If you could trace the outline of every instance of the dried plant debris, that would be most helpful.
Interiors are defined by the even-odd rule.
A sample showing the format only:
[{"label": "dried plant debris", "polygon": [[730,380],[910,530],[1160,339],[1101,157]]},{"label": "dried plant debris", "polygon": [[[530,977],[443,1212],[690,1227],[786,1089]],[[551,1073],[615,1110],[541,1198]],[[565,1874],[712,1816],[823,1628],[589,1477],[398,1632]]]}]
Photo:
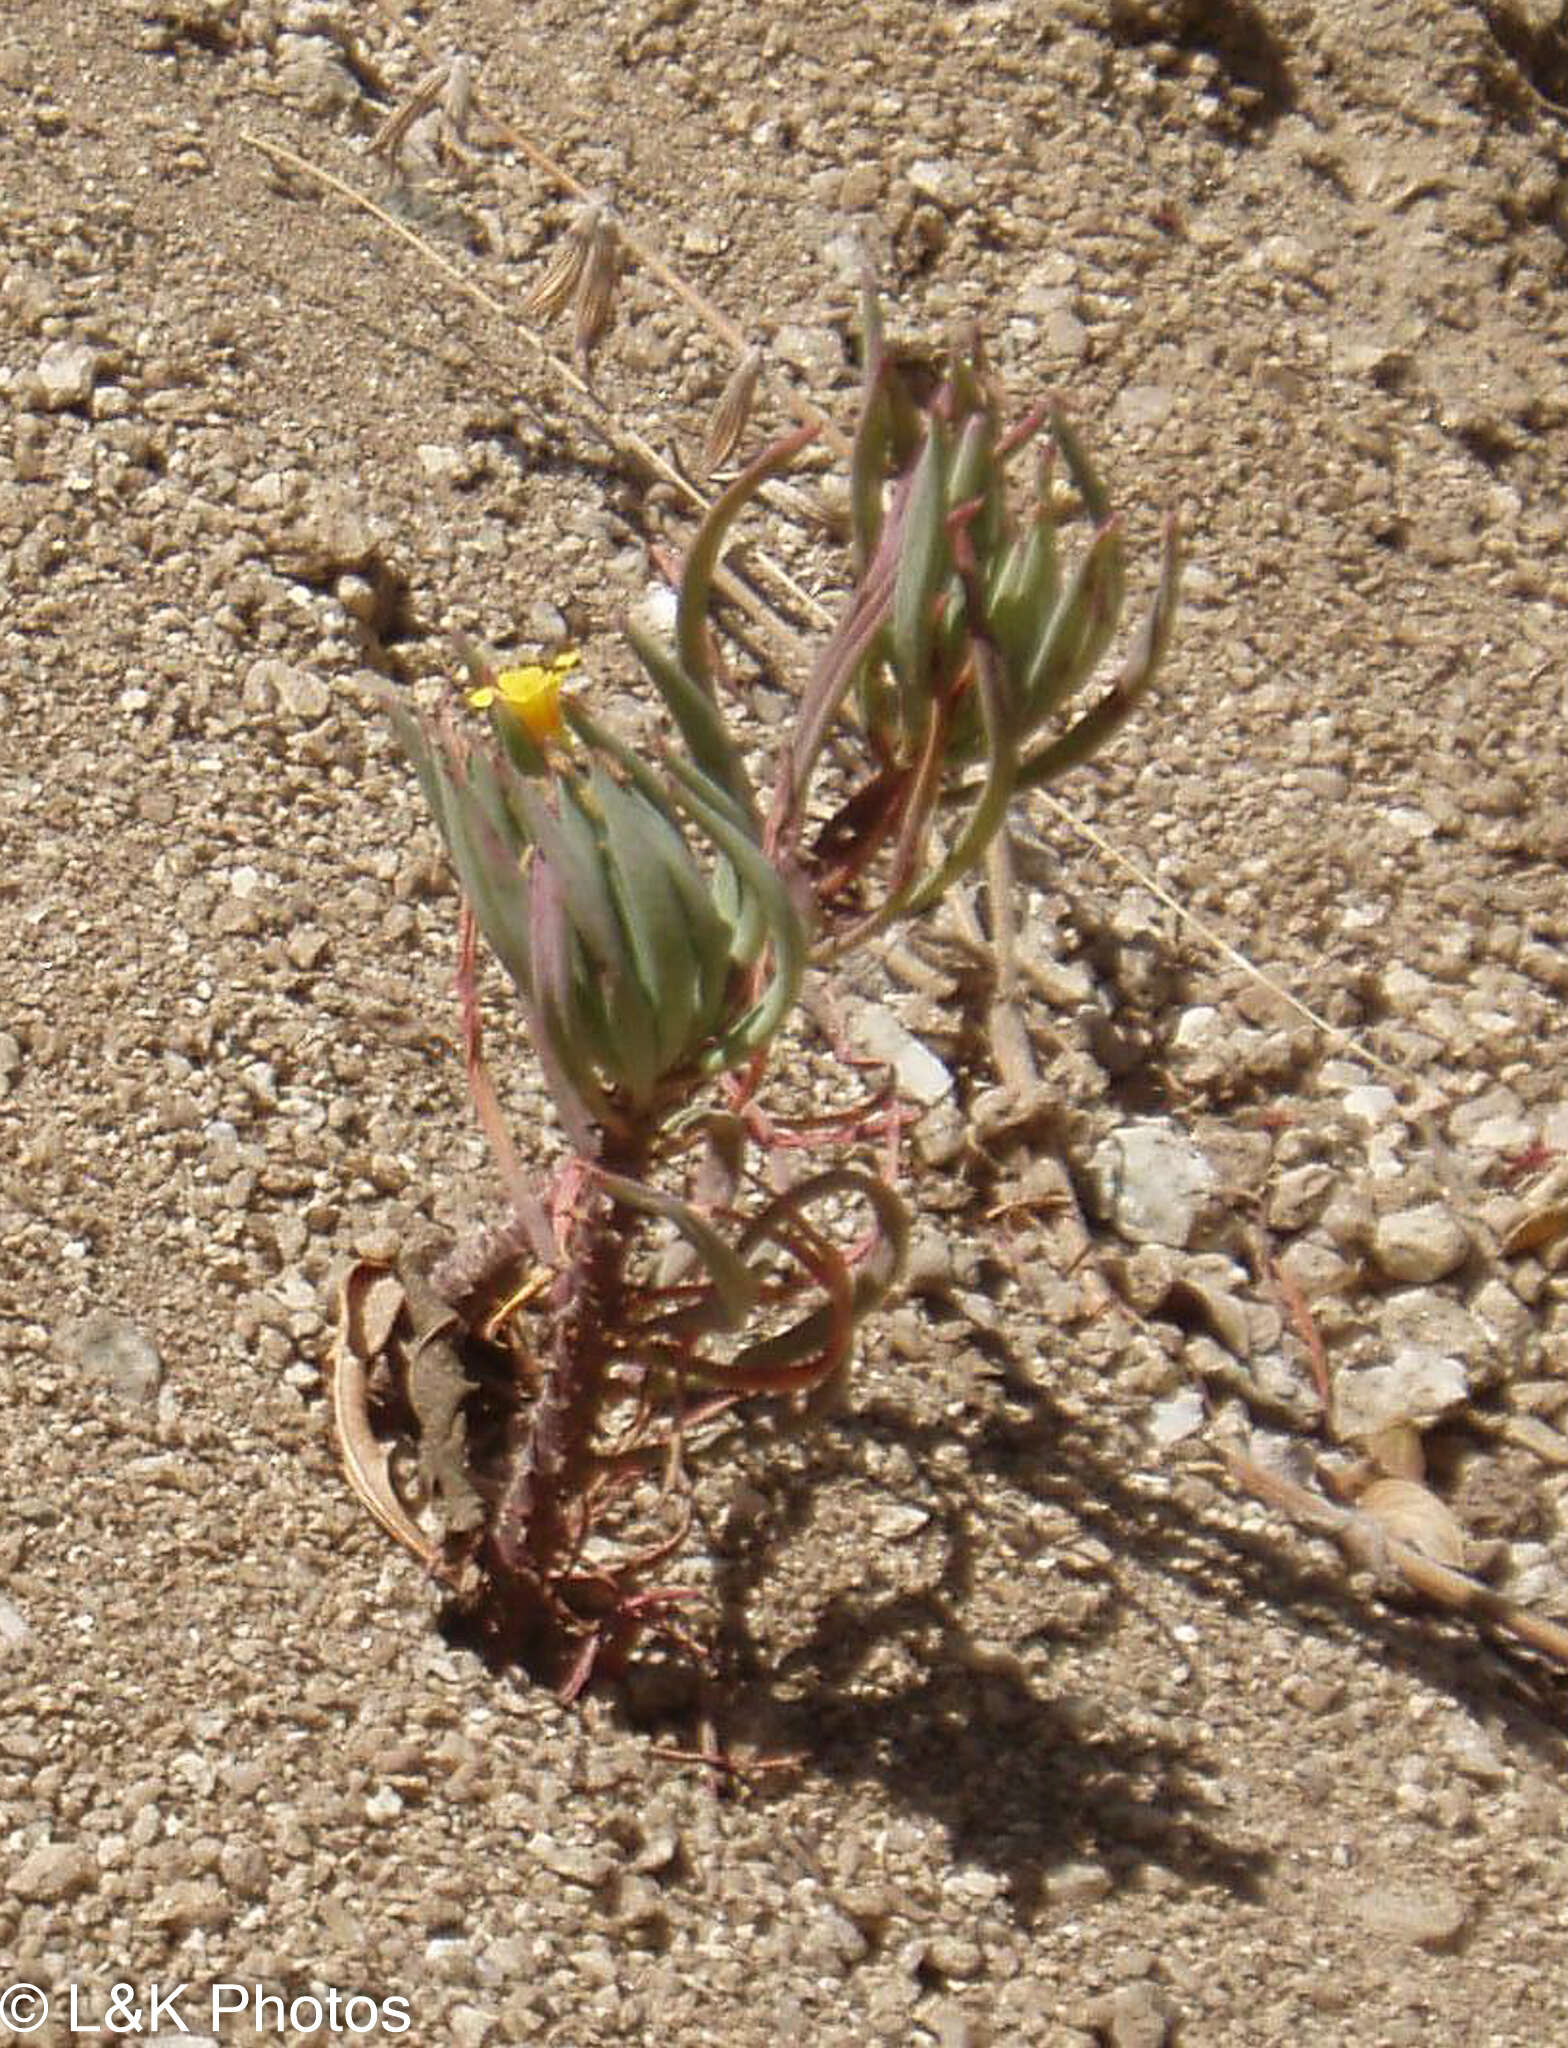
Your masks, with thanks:
[{"label": "dried plant debris", "polygon": [[704,466],[711,472],[724,466],[736,451],[750,421],[763,363],[762,351],[753,345],[742,356],[719,398],[711,417],[703,448]]},{"label": "dried plant debris", "polygon": [[432,68],[419,82],[410,96],[387,118],[372,140],[371,149],[407,173],[427,173],[453,167],[467,173],[477,161],[468,146],[478,70],[478,60],[464,52]]},{"label": "dried plant debris", "polygon": [[552,254],[545,271],[524,300],[524,314],[532,320],[552,320],[571,305],[574,319],[574,347],[584,367],[609,325],[615,289],[621,273],[623,254],[618,226],[608,197],[596,194],[581,206]]},{"label": "dried plant debris", "polygon": [[1568,1666],[1568,1629],[1506,1598],[1462,1568],[1467,1554],[1463,1529],[1448,1508],[1424,1486],[1399,1479],[1376,1479],[1350,1504],[1339,1503],[1289,1473],[1273,1447],[1256,1437],[1247,1452],[1226,1444],[1216,1446],[1226,1468],[1241,1488],[1286,1514],[1301,1527],[1334,1539],[1354,1569],[1369,1570],[1382,1582],[1400,1582],[1419,1596],[1523,1643],[1561,1665]]}]

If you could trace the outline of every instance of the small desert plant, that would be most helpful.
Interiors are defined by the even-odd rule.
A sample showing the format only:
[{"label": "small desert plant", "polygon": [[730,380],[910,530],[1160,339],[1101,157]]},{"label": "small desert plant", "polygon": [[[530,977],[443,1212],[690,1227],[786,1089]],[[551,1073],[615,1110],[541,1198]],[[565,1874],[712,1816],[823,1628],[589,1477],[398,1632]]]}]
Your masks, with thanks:
[{"label": "small desert plant", "polygon": [[[1178,569],[1172,523],[1153,606],[1119,677],[1089,709],[1068,710],[1111,644],[1123,602],[1123,541],[1099,480],[1059,406],[1040,406],[1010,426],[976,342],[955,353],[937,390],[920,397],[886,345],[871,292],[866,293],[864,383],[850,466],[852,588],[766,776],[756,781],[721,706],[712,614],[715,573],[732,524],[812,436],[809,426],[772,445],[725,490],[698,529],[685,560],[671,638],[630,627],[634,652],[663,705],[667,739],[652,759],[600,724],[573,692],[568,661],[503,672],[471,649],[465,703],[424,721],[387,699],[464,891],[463,1003],[474,1098],[511,1197],[511,1217],[422,1286],[362,1267],[349,1277],[338,1357],[338,1414],[351,1476],[378,1516],[445,1579],[482,1642],[571,1695],[595,1673],[613,1673],[649,1627],[673,1635],[679,1590],[656,1582],[687,1534],[687,1467],[724,1413],[755,1397],[818,1399],[845,1373],[858,1326],[896,1280],[907,1232],[903,1203],[869,1157],[895,1108],[884,1094],[840,1113],[790,1118],[771,1096],[772,1065],[810,961],[825,963],[935,902],[985,857],[1015,795],[1063,772],[1102,745],[1153,679],[1170,633]],[[527,1186],[481,1056],[474,975],[476,930],[510,976],[568,1148],[544,1195]],[[391,1491],[383,1439],[412,1436],[441,1535],[427,1536]],[[1062,561],[1057,459],[1094,529],[1075,564]],[[817,1153],[806,1172],[788,1171],[802,1147]],[[1024,491],[1009,471],[1038,463]]]}]

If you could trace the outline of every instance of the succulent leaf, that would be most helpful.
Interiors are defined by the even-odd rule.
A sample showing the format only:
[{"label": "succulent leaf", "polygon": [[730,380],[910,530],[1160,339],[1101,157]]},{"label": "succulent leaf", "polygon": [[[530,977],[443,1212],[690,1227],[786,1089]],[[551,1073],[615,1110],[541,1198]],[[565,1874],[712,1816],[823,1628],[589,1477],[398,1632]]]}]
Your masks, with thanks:
[{"label": "succulent leaf", "polygon": [[736,518],[770,478],[786,467],[817,432],[815,425],[804,426],[774,442],[749,464],[716,500],[699,527],[686,558],[678,598],[675,634],[679,659],[686,673],[710,693],[713,685],[712,664],[707,643],[707,618],[714,576],[725,541]]}]

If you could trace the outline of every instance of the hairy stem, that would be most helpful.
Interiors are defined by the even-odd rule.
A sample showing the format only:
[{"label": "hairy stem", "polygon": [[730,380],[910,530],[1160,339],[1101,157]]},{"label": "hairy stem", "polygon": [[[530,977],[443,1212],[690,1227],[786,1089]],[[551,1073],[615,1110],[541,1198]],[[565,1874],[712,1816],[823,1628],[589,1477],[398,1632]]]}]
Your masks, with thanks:
[{"label": "hairy stem", "polygon": [[[583,1515],[597,1461],[595,1445],[614,1351],[614,1334],[626,1326],[624,1286],[627,1257],[642,1220],[596,1186],[589,1187],[568,1233],[566,1261],[550,1292],[552,1335],[547,1370],[492,1523],[495,1567],[516,1591],[518,1634],[528,1643],[527,1660],[558,1678],[578,1651],[580,1634],[593,1628],[597,1616],[574,1606],[568,1584],[584,1530]],[[605,1167],[638,1179],[647,1167],[649,1133],[605,1138]]]}]

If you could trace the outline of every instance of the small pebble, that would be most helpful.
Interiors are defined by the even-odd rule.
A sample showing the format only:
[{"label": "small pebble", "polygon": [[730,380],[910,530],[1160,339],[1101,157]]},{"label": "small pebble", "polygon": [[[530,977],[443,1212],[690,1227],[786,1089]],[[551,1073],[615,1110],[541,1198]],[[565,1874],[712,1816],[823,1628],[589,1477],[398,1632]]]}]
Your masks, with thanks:
[{"label": "small pebble", "polygon": [[1439,1204],[1430,1204],[1381,1217],[1375,1226],[1371,1245],[1372,1257],[1387,1277],[1408,1283],[1429,1284],[1446,1277],[1464,1263],[1470,1249],[1468,1236],[1459,1220]]},{"label": "small pebble", "polygon": [[50,412],[59,412],[84,405],[91,396],[99,369],[99,358],[92,348],[84,344],[61,340],[53,343],[41,356],[36,369],[36,390],[39,409]]},{"label": "small pebble", "polygon": [[1355,1905],[1356,1918],[1367,1931],[1395,1941],[1432,1949],[1445,1949],[1457,1938],[1469,1918],[1470,1904],[1458,1893],[1445,1885],[1406,1886],[1381,1884],[1361,1894]]},{"label": "small pebble", "polygon": [[61,1331],[61,1344],[66,1356],[88,1376],[111,1386],[128,1401],[142,1406],[156,1399],[162,1379],[162,1363],[156,1348],[133,1322],[108,1310],[100,1310]]}]

